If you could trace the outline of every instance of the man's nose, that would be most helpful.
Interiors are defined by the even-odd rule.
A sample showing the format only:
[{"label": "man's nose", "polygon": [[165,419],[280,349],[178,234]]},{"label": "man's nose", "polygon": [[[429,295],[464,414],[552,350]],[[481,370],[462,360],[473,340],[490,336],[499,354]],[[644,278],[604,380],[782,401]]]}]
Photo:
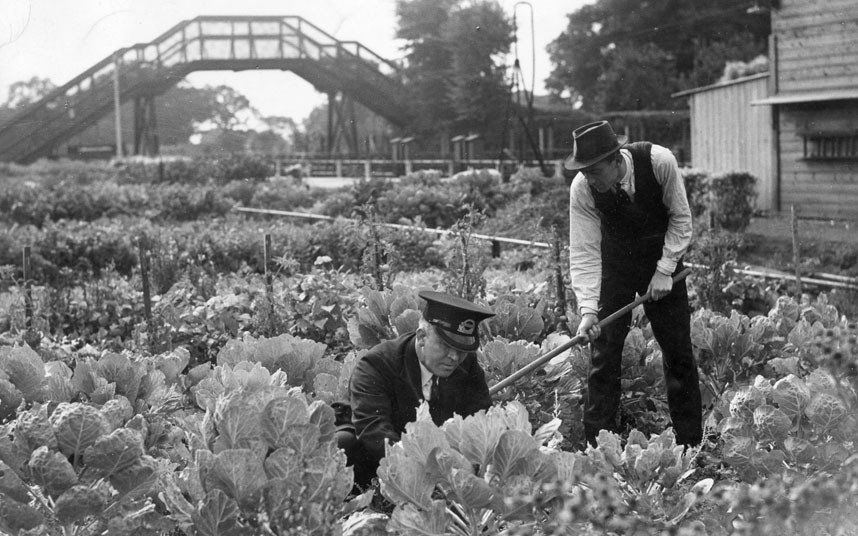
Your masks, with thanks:
[{"label": "man's nose", "polygon": [[463,359],[466,354],[467,353],[453,348],[449,348],[448,353],[448,357],[452,357],[458,361],[462,359]]}]

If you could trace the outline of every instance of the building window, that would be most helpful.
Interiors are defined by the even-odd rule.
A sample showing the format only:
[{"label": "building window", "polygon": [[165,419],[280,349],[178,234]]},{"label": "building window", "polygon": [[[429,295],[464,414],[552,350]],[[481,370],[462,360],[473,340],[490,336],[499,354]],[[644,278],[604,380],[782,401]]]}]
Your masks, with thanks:
[{"label": "building window", "polygon": [[813,160],[858,160],[858,131],[852,132],[823,132],[815,131],[801,133],[803,140],[803,145],[804,159]]}]

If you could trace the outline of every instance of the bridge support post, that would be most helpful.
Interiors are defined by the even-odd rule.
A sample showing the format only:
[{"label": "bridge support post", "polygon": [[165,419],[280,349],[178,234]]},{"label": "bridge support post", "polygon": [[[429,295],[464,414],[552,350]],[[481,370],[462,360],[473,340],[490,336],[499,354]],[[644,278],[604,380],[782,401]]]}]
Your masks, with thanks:
[{"label": "bridge support post", "polygon": [[157,132],[157,125],[155,107],[155,99],[154,95],[148,95],[135,98],[134,103],[134,154],[152,156],[159,154],[159,142]]},{"label": "bridge support post", "polygon": [[353,157],[357,157],[359,150],[358,144],[357,125],[354,102],[350,97],[341,92],[328,92],[328,141],[327,148],[329,155],[333,156],[335,152],[341,154],[340,140],[345,141],[347,153]]}]

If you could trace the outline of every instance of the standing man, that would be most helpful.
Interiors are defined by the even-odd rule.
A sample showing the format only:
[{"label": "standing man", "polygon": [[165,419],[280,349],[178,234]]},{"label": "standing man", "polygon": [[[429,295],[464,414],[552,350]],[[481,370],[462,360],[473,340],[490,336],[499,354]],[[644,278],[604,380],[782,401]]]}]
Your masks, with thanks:
[{"label": "standing man", "polygon": [[458,297],[440,292],[422,291],[418,294],[426,303],[417,330],[375,346],[357,362],[350,379],[351,426],[340,426],[337,434],[338,444],[346,452],[349,464],[354,466],[356,485],[361,489],[368,486],[385,452],[385,440],[398,441],[407,423],[416,420],[416,410],[422,401],[428,401],[431,418],[438,426],[455,414],[466,416],[491,407],[491,400],[483,371],[474,353],[479,347],[479,321],[495,315],[492,311]]},{"label": "standing man", "polygon": [[573,131],[574,151],[563,163],[566,170],[577,171],[570,188],[570,276],[582,319],[576,334],[586,334],[594,346],[584,416],[586,441],[595,446],[599,430],[617,431],[616,420],[621,396],[621,372],[622,351],[631,320],[631,312],[601,330],[598,322],[634,300],[636,294],[651,292],[651,300],[643,305],[662,353],[669,409],[678,444],[695,445],[702,440],[702,402],[690,336],[690,309],[685,281],[673,284],[672,275],[682,270],[682,258],[692,237],[692,218],[676,159],[668,149],[648,142],[626,144],[627,136],[617,136],[607,121],[597,121],[583,126]]}]

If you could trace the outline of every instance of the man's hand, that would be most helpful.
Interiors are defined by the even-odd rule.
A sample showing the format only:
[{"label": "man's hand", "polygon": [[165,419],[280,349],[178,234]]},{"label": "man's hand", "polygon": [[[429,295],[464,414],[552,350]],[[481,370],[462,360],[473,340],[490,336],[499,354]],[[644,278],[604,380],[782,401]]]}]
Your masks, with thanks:
[{"label": "man's hand", "polygon": [[648,287],[648,291],[651,295],[652,301],[656,301],[666,296],[671,292],[673,284],[672,277],[664,274],[657,270],[656,270]]},{"label": "man's hand", "polygon": [[586,335],[592,343],[594,341],[600,336],[600,328],[598,325],[598,316],[594,313],[584,313],[582,319],[578,327],[576,336]]}]

